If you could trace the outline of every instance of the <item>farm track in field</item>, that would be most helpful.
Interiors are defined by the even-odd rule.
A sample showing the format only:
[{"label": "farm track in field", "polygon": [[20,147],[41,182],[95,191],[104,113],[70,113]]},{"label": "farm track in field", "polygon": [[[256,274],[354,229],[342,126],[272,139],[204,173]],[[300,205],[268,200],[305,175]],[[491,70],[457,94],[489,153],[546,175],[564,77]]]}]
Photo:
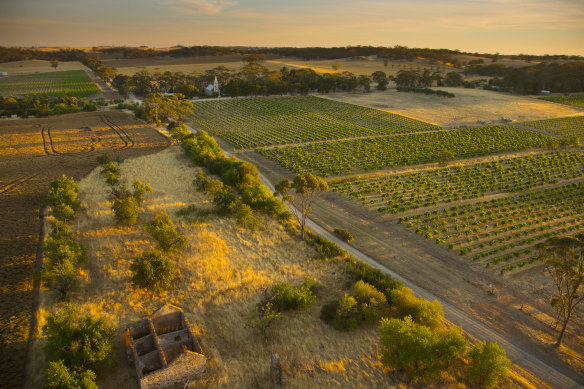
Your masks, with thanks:
[{"label": "farm track in field", "polygon": [[113,121],[109,120],[104,116],[102,116],[101,119],[103,122],[105,124],[113,130],[117,134],[124,144],[125,145],[121,148],[124,149],[130,148],[135,146],[135,142],[134,141],[127,133],[124,129],[113,122]]}]

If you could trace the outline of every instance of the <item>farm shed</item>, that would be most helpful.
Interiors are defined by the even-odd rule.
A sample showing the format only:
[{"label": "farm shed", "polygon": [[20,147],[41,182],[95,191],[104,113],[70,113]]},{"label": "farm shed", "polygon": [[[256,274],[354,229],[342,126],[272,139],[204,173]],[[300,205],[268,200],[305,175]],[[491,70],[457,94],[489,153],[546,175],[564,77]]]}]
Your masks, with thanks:
[{"label": "farm shed", "polygon": [[138,383],[141,389],[162,388],[173,385],[180,385],[205,374],[205,358],[197,341],[193,335],[183,311],[179,308],[166,303],[148,318],[129,324],[124,333],[128,360],[135,365]]}]

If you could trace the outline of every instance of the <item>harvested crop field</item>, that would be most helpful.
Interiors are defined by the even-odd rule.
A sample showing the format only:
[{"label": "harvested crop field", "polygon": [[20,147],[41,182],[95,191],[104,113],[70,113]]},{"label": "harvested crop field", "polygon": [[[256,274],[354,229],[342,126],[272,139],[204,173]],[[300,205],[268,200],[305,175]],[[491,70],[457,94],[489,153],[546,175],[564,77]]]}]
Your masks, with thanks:
[{"label": "harvested crop field", "polygon": [[333,93],[321,96],[335,100],[383,110],[399,114],[445,127],[470,126],[478,126],[488,124],[504,124],[503,118],[507,118],[517,121],[526,121],[551,118],[582,115],[581,110],[574,108],[544,101],[534,98],[476,89],[454,88],[439,87],[435,88],[456,94],[456,98],[448,98],[432,95],[425,95],[417,93],[397,92],[394,88],[383,92],[363,93]]},{"label": "harvested crop field", "polygon": [[96,157],[106,152],[115,158],[120,159],[148,154],[167,147],[167,140],[154,129],[121,112],[93,112],[34,119],[0,121],[0,211],[2,228],[0,238],[0,278],[2,282],[2,292],[0,296],[0,363],[2,367],[0,382],[7,387],[20,387],[22,383],[25,357],[33,297],[33,268],[37,246],[39,226],[38,215],[51,181],[64,174],[79,180],[97,166]]}]

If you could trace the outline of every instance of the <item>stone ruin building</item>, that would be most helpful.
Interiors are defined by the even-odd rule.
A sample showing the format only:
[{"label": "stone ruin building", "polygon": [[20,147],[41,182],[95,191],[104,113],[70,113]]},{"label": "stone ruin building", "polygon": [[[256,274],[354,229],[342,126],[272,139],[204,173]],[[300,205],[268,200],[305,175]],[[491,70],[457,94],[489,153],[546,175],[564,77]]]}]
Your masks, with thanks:
[{"label": "stone ruin building", "polygon": [[166,303],[148,318],[129,324],[124,332],[126,345],[126,349],[129,362],[135,365],[139,387],[143,389],[162,388],[173,385],[183,385],[189,381],[205,374],[205,359],[198,342],[192,333],[186,318],[182,310]]}]

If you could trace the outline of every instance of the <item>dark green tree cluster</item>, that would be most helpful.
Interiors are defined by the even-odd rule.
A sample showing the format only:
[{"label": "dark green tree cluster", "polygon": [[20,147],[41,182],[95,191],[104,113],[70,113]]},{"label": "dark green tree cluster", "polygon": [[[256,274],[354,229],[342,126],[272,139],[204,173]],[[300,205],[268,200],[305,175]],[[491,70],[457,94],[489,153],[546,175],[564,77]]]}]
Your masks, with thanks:
[{"label": "dark green tree cluster", "polygon": [[145,224],[144,227],[147,232],[149,232],[158,243],[159,248],[164,252],[168,252],[172,250],[178,250],[186,247],[187,240],[186,236],[179,234],[176,230],[174,224],[170,218],[166,213],[161,211],[157,213],[154,220]]},{"label": "dark green tree cluster", "polygon": [[428,88],[407,87],[403,87],[399,86],[396,88],[398,92],[407,92],[422,93],[426,95],[434,95],[446,97],[450,98],[454,98],[455,94],[448,92],[440,90],[436,90]]},{"label": "dark green tree cluster", "polygon": [[85,246],[77,241],[75,234],[72,231],[68,224],[59,220],[51,221],[52,230],[45,242],[44,247],[44,254],[45,258],[43,268],[40,273],[40,277],[42,281],[47,282],[53,285],[55,289],[61,293],[62,297],[66,297],[67,293],[76,285],[76,269],[78,264],[84,262],[87,257],[87,250]]},{"label": "dark green tree cluster", "polygon": [[115,326],[111,325],[104,319],[98,319],[90,315],[83,315],[78,305],[66,304],[63,308],[47,318],[46,324],[42,328],[46,337],[45,352],[50,363],[45,373],[45,386],[53,389],[72,388],[89,389],[96,389],[94,369],[103,361],[109,358],[111,354],[111,345],[110,340],[115,330]]},{"label": "dark green tree cluster", "polygon": [[80,202],[78,199],[78,187],[73,178],[67,176],[63,174],[60,178],[51,182],[47,198],[48,204],[51,206],[53,214],[57,219],[65,221],[73,219],[77,210],[80,208]]},{"label": "dark green tree cluster", "polygon": [[[247,205],[254,212],[259,211],[271,216],[277,217],[284,222],[290,221],[292,216],[285,207],[260,181],[259,175],[255,166],[247,162],[225,157],[220,147],[215,140],[204,131],[200,130],[195,134],[190,134],[182,138],[181,142],[184,151],[194,163],[205,168],[220,179],[209,179],[204,172],[200,171],[193,184],[200,190],[204,190],[213,195],[213,201],[218,213],[226,215],[236,214],[242,203]],[[244,207],[240,212],[240,219],[242,223],[257,227],[257,220],[250,219],[249,210]]]},{"label": "dark green tree cluster", "polygon": [[495,77],[489,81],[489,87],[494,87],[500,90],[523,94],[539,94],[541,90],[549,90],[553,92],[580,92],[584,91],[584,62],[578,61],[579,62],[556,63],[543,63],[531,66],[521,67],[508,67],[502,64],[476,65],[468,67],[465,71],[470,74]]},{"label": "dark green tree cluster", "polygon": [[316,297],[313,293],[318,285],[316,281],[310,277],[306,277],[302,285],[298,288],[293,288],[288,282],[276,284],[271,288],[272,296],[270,300],[278,310],[286,310],[303,308],[316,302]]},{"label": "dark green tree cluster", "polygon": [[141,180],[136,179],[133,184],[134,191],[130,192],[125,186],[115,187],[112,192],[114,199],[112,207],[116,219],[119,223],[130,226],[134,225],[138,222],[140,206],[146,193],[152,193],[152,189],[149,184],[142,184]]},{"label": "dark green tree cluster", "polygon": [[170,288],[176,276],[176,270],[173,263],[163,252],[153,249],[145,252],[139,257],[131,263],[129,268],[132,273],[132,284],[137,287],[156,293]]},{"label": "dark green tree cluster", "polygon": [[18,97],[0,97],[0,116],[9,116],[15,114],[22,118],[30,116],[43,117],[54,115],[58,115],[83,111],[96,111],[97,107],[95,103],[86,101],[73,96],[51,97],[47,95],[38,96],[34,94]]},{"label": "dark green tree cluster", "polygon": [[333,327],[339,330],[352,330],[358,327],[361,322],[373,322],[379,319],[383,313],[388,311],[389,307],[385,295],[372,285],[361,280],[356,282],[353,288],[353,295],[345,294],[343,298],[324,305],[321,310],[321,317],[324,321],[333,325]]}]

